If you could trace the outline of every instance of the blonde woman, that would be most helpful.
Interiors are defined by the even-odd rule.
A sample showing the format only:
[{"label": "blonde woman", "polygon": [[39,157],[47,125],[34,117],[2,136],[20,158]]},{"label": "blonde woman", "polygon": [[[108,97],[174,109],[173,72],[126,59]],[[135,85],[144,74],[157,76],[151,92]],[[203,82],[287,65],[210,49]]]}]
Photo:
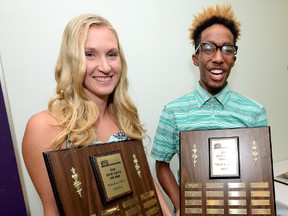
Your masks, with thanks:
[{"label": "blonde woman", "polygon": [[[55,97],[50,100],[48,106],[48,110],[43,111],[32,116],[27,123],[26,130],[23,138],[22,149],[24,161],[29,174],[42,202],[45,216],[54,216],[59,214],[50,183],[42,155],[43,151],[69,148],[73,148],[81,146],[89,145],[93,143],[103,143],[128,140],[131,139],[140,140],[144,138],[145,132],[140,122],[137,109],[129,97],[128,93],[127,67],[123,52],[120,45],[116,31],[108,21],[102,17],[91,14],[85,14],[72,19],[68,24],[63,35],[60,53],[55,71],[55,76],[57,84]],[[165,215],[171,215],[170,211],[159,189],[157,184],[155,184],[163,211]]]}]

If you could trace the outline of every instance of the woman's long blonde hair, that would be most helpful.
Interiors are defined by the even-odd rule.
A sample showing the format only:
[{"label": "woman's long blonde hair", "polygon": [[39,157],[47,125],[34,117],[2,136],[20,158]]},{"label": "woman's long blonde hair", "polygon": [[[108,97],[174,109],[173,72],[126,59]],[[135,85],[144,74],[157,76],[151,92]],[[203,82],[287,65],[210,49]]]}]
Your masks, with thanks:
[{"label": "woman's long blonde hair", "polygon": [[128,95],[127,66],[123,51],[120,45],[118,36],[116,31],[110,23],[103,17],[91,14],[85,14],[74,18],[67,25],[64,32],[59,56],[55,71],[55,77],[57,84],[56,91],[56,95],[49,101],[48,108],[50,112],[58,121],[57,125],[62,127],[63,131],[51,142],[51,149],[59,149],[63,143],[68,139],[73,143],[73,147],[84,146],[90,144],[97,139],[97,133],[95,130],[95,124],[99,116],[99,112],[95,103],[88,97],[83,88],[83,82],[86,70],[86,62],[84,49],[87,36],[90,26],[95,25],[104,25],[108,27],[115,36],[117,40],[122,65],[122,69],[120,79],[113,92],[109,97],[108,102],[108,108],[112,117],[120,129],[131,139],[135,139],[139,140],[143,138],[145,132],[140,122],[137,109]]}]

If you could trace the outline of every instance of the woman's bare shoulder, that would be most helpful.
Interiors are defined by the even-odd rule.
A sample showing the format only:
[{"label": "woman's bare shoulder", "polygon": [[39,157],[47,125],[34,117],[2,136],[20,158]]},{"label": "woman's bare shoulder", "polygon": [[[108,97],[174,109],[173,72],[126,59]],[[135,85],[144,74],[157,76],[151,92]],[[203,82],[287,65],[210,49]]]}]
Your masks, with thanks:
[{"label": "woman's bare shoulder", "polygon": [[57,125],[58,123],[57,121],[48,110],[46,110],[41,112],[37,113],[30,117],[30,118],[27,123],[23,139],[23,144],[28,143],[31,145],[42,143],[46,147],[51,144],[51,141],[62,131],[61,127]]},{"label": "woman's bare shoulder", "polygon": [[52,114],[47,110],[43,110],[45,111],[42,111],[31,116],[27,124],[27,125],[32,124],[30,125],[41,126],[41,125],[43,126],[47,124],[57,124],[57,121],[53,115],[52,117]]}]

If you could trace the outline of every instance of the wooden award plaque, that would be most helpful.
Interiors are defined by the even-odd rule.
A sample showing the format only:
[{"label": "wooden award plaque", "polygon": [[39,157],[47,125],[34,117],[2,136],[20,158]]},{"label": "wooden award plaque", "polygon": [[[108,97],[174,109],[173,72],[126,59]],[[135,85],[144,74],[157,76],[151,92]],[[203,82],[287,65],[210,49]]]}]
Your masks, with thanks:
[{"label": "wooden award plaque", "polygon": [[148,164],[142,141],[125,141],[106,144],[94,145],[76,149],[68,149],[44,152],[43,155],[52,187],[59,211],[61,215],[78,216],[116,216],[120,215],[131,216],[138,215],[155,216],[162,215],[160,204],[156,192],[152,176]]},{"label": "wooden award plaque", "polygon": [[180,164],[181,172],[180,177],[181,199],[181,215],[187,215],[267,215],[276,216],[272,162],[271,142],[270,135],[270,127],[256,127],[254,128],[219,129],[217,130],[194,130],[180,132]]}]

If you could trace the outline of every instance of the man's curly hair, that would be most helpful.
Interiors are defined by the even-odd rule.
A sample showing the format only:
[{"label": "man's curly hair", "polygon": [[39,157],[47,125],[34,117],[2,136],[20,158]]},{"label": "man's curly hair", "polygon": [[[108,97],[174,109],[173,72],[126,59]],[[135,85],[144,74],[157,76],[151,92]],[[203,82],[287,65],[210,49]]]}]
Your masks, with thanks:
[{"label": "man's curly hair", "polygon": [[222,5],[216,5],[215,9],[211,6],[206,8],[203,8],[203,12],[198,14],[194,15],[194,19],[190,28],[189,27],[190,35],[190,40],[191,38],[193,44],[196,48],[199,45],[201,37],[201,33],[207,28],[213,25],[214,24],[221,24],[228,28],[231,32],[233,35],[234,39],[234,43],[236,43],[240,35],[240,23],[235,16],[231,6],[230,4],[224,4]]}]

